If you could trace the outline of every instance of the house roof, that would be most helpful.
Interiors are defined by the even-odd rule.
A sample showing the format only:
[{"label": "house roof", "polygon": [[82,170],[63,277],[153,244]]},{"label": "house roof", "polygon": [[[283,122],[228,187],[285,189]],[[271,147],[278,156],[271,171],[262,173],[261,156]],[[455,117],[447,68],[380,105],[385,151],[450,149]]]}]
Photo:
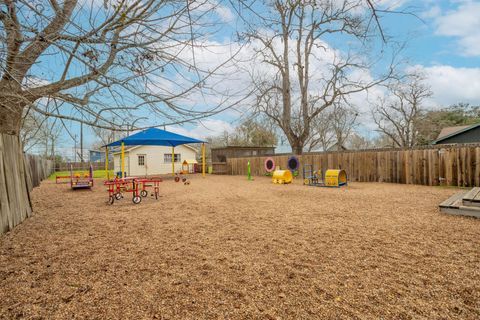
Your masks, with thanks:
[{"label": "house roof", "polygon": [[460,126],[446,127],[442,129],[438,136],[436,140],[432,142],[432,144],[436,144],[442,141],[465,132],[471,130],[480,126],[480,123],[476,123],[478,124]]},{"label": "house roof", "polygon": [[134,134],[111,143],[106,146],[118,146],[122,145],[122,143],[126,146],[133,145],[137,146],[142,145],[171,146],[174,147],[180,145],[192,143],[203,143],[204,141],[199,140],[181,135],[163,130],[156,128],[150,128]]},{"label": "house roof", "polygon": [[[133,150],[144,147],[143,145],[140,145],[136,146],[126,147],[124,152],[127,153]],[[180,145],[182,146],[192,150],[197,154],[198,152],[199,151],[195,148],[189,145],[185,145]],[[119,154],[121,153],[121,149],[120,149],[113,151],[112,154]]]},{"label": "house roof", "polygon": [[441,139],[452,134],[470,127],[470,125],[466,125],[462,126],[455,126],[442,128],[436,140]]}]

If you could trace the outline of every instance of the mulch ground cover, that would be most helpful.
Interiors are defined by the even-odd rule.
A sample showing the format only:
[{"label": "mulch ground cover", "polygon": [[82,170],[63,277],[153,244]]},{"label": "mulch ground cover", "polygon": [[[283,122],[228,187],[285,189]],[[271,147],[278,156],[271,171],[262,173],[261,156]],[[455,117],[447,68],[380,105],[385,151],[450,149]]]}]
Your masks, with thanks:
[{"label": "mulch ground cover", "polygon": [[438,204],[459,190],[435,187],[372,183],[353,183],[345,188],[319,188],[302,186],[300,180],[291,185],[275,185],[266,177],[248,181],[243,177],[221,176],[193,176],[190,185],[166,181],[161,184],[161,196],[158,200],[148,197],[136,206],[128,196],[113,205],[107,204],[107,193],[99,180],[92,191],[85,190],[71,191],[67,185],[46,181],[33,192],[34,215],[10,232],[0,237],[0,318],[57,319],[403,319],[480,319],[480,219],[439,214]]}]

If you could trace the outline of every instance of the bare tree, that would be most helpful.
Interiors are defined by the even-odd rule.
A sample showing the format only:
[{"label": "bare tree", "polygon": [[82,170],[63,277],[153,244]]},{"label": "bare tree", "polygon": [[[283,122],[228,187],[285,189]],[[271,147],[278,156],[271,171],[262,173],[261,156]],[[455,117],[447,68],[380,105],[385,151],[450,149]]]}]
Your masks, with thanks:
[{"label": "bare tree", "polygon": [[[327,108],[347,100],[349,95],[366,90],[384,81],[392,75],[392,67],[383,75],[373,80],[364,80],[353,75],[371,70],[371,65],[360,52],[357,47],[365,48],[364,42],[375,35],[371,21],[378,21],[375,8],[370,1],[356,0],[332,1],[289,1],[275,0],[266,2],[271,5],[265,8],[266,15],[256,12],[256,17],[261,23],[254,24],[245,36],[250,40],[256,49],[257,56],[262,63],[276,72],[272,73],[252,72],[252,80],[258,94],[257,104],[258,110],[273,120],[285,134],[295,154],[301,154],[306,143],[312,133],[312,122]],[[342,36],[350,42],[357,42],[341,54],[323,41],[330,35]],[[343,46],[348,46],[345,41]]]},{"label": "bare tree", "polygon": [[[21,168],[22,158],[19,136],[23,116],[27,107],[44,116],[76,121],[92,126],[109,129],[128,130],[127,125],[137,118],[148,115],[151,120],[162,119],[161,125],[185,122],[210,116],[231,106],[225,99],[209,109],[197,109],[194,103],[185,104],[189,97],[200,91],[206,94],[222,95],[208,86],[208,81],[227,61],[221,61],[205,69],[196,63],[195,52],[202,49],[212,26],[212,10],[205,10],[216,5],[216,1],[144,0],[133,1],[127,0],[84,1],[72,0],[5,0],[0,2],[0,125],[0,134],[17,153],[2,153],[0,147],[0,159],[6,169],[0,172],[0,179],[4,179],[1,172],[6,172],[15,176],[14,181],[25,181]],[[55,108],[47,108],[46,100],[55,100]],[[26,192],[18,198],[28,198]],[[12,186],[18,190],[24,187]],[[181,97],[183,104],[177,103]]]},{"label": "bare tree", "polygon": [[119,133],[114,130],[104,129],[105,128],[92,127],[93,131],[97,139],[97,140],[94,144],[93,149],[100,149],[101,147],[106,145],[126,135],[125,134],[124,132]]},{"label": "bare tree", "polygon": [[246,146],[275,146],[277,143],[277,138],[275,130],[271,125],[268,120],[263,120],[258,117],[256,118],[258,119],[252,118],[247,119],[238,125],[235,129],[230,138],[229,143],[233,145]]},{"label": "bare tree", "polygon": [[44,124],[41,128],[40,133],[40,140],[36,147],[43,147],[44,151],[44,156],[51,159],[55,159],[55,154],[59,143],[61,143],[61,136],[62,132],[61,127],[57,125],[58,119],[54,118],[48,118]]},{"label": "bare tree", "polygon": [[390,148],[394,147],[391,139],[387,136],[383,134],[378,135],[374,137],[366,137],[362,135],[357,132],[352,132],[347,141],[346,145],[349,150],[372,149],[377,149]]},{"label": "bare tree", "polygon": [[351,150],[356,150],[372,148],[373,144],[373,142],[369,139],[363,136],[356,132],[352,132],[349,137],[347,141],[347,148]]},{"label": "bare tree", "polygon": [[323,112],[313,119],[311,124],[312,128],[312,132],[307,140],[305,144],[308,148],[308,152],[319,150],[325,151],[331,147],[335,142],[335,135],[333,129],[331,118],[331,114],[328,112]]},{"label": "bare tree", "polygon": [[358,115],[358,113],[353,106],[346,104],[335,103],[331,108],[321,113],[317,118],[312,121],[312,133],[310,139],[307,140],[308,152],[319,148],[322,150],[326,150],[335,145],[339,147],[345,147],[348,139],[355,128]]},{"label": "bare tree", "polygon": [[423,104],[424,100],[432,95],[429,87],[425,85],[423,75],[417,73],[413,73],[405,77],[400,81],[391,84],[387,87],[389,95],[385,98],[380,99],[373,111],[373,118],[378,128],[378,131],[390,138],[396,147],[410,147],[414,146],[418,143],[419,127],[421,124],[421,116],[425,110]]},{"label": "bare tree", "polygon": [[[55,149],[60,141],[61,140],[62,128],[59,124],[60,123],[59,119],[46,116],[37,112],[31,108],[24,109],[24,114],[21,121],[20,140],[22,144],[24,153],[36,149],[37,153],[43,153],[44,157],[55,158]],[[46,110],[48,110],[55,107],[52,100],[47,100],[46,104]]]},{"label": "bare tree", "polygon": [[22,122],[22,129],[20,133],[20,140],[25,152],[29,151],[33,147],[41,142],[43,138],[41,133],[45,125],[48,118],[40,115],[34,112],[25,112]]},{"label": "bare tree", "polygon": [[340,147],[344,147],[347,141],[355,127],[358,116],[358,112],[356,110],[353,106],[347,105],[335,104],[332,110],[332,124],[336,139],[336,144]]},{"label": "bare tree", "polygon": [[[136,114],[144,110],[149,112],[151,116],[159,116],[174,122],[185,121],[214,114],[219,109],[198,111],[177,105],[174,99],[186,96],[201,87],[205,88],[205,80],[216,71],[199,69],[191,55],[197,41],[202,40],[204,18],[208,13],[201,7],[210,0],[192,2],[151,0],[145,1],[107,0],[102,8],[97,1],[84,1],[68,0],[61,2],[49,1],[49,6],[43,1],[20,0],[3,2],[0,7],[0,19],[4,27],[0,50],[2,67],[0,85],[0,125],[4,133],[18,133],[22,112],[27,105],[41,114],[79,121],[99,127],[112,128],[121,128],[136,118]],[[46,97],[60,101],[58,110],[46,111],[40,100]],[[172,80],[177,75],[182,75],[182,80]],[[41,73],[42,67],[50,71]]]},{"label": "bare tree", "polygon": [[21,141],[25,152],[36,149],[36,151],[42,153],[45,157],[52,158],[55,156],[55,151],[60,141],[62,132],[61,127],[57,125],[56,119],[43,116],[35,112],[31,111],[25,116],[20,134]]}]

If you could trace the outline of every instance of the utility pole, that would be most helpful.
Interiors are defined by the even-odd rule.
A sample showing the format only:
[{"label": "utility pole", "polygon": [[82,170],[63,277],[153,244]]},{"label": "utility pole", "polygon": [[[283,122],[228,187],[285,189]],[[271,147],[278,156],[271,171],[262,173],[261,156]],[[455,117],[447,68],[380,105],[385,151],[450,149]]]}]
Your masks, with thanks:
[{"label": "utility pole", "polygon": [[56,161],[55,156],[55,138],[52,134],[51,149],[51,158],[52,156],[54,171],[56,167],[55,159]]},{"label": "utility pole", "polygon": [[83,164],[84,160],[83,153],[83,122],[81,122],[80,125],[80,150],[81,148],[80,153],[80,160]]},{"label": "utility pole", "polygon": [[78,136],[74,135],[74,161],[76,164],[77,160],[76,162],[77,158],[77,142],[76,137]]}]

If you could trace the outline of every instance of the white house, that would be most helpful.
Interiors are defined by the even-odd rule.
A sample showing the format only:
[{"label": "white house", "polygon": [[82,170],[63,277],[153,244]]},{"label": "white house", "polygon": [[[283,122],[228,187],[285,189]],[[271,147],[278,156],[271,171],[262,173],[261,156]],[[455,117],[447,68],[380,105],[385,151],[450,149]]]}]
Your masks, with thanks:
[{"label": "white house", "polygon": [[[154,146],[147,145],[143,146],[125,147],[125,171],[127,176],[145,176],[172,173],[172,148],[167,146]],[[195,160],[197,156],[197,150],[189,145],[180,145],[175,148],[175,172],[178,172],[182,170],[182,162],[186,160],[190,162]],[[117,151],[113,153],[114,159],[114,173],[121,172],[121,151]]]}]

